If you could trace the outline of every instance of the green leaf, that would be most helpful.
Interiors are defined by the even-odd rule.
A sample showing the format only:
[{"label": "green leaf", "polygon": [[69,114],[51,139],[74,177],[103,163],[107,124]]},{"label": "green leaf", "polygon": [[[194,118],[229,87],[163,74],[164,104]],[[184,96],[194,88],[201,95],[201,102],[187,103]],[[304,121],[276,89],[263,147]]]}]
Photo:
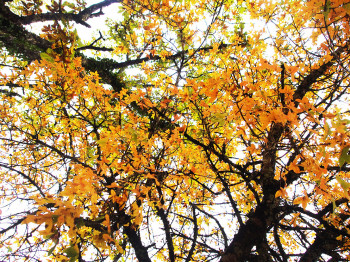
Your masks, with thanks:
[{"label": "green leaf", "polygon": [[69,261],[70,262],[75,262],[77,259],[77,257],[71,257]]},{"label": "green leaf", "polygon": [[57,223],[59,216],[60,215],[52,215],[52,219],[54,223]]},{"label": "green leaf", "polygon": [[343,189],[346,197],[349,199],[350,199],[350,196],[348,192],[350,187],[350,183],[349,183],[345,181],[338,175],[336,178],[336,179],[339,183]]},{"label": "green leaf", "polygon": [[336,178],[336,179],[344,190],[345,191],[347,191],[350,187],[350,183],[349,183],[345,181],[338,175]]},{"label": "green leaf", "polygon": [[327,19],[331,9],[330,10],[330,5],[331,5],[330,1],[326,0],[326,2],[324,6],[324,10],[323,13],[325,17],[325,19]]},{"label": "green leaf", "polygon": [[49,62],[54,62],[54,58],[48,54],[46,53],[40,53],[41,59],[44,60],[48,61]]},{"label": "green leaf", "polygon": [[347,146],[342,149],[341,154],[339,158],[339,166],[341,167],[346,163],[350,163],[350,157],[349,152],[350,146]]},{"label": "green leaf", "polygon": [[66,257],[73,258],[74,258],[78,256],[78,251],[74,248],[76,247],[72,246],[63,250],[63,252],[68,256]]},{"label": "green leaf", "polygon": [[77,228],[80,228],[84,226],[85,225],[83,219],[84,218],[77,218],[79,219],[75,219],[75,223]]},{"label": "green leaf", "polygon": [[63,4],[63,6],[66,6],[72,9],[75,9],[75,4],[65,1]]},{"label": "green leaf", "polygon": [[48,251],[48,256],[50,256],[53,252],[56,246],[56,245],[49,250]]},{"label": "green leaf", "polygon": [[130,128],[129,131],[131,135],[131,141],[136,142],[138,141],[138,135],[137,131],[132,128]]},{"label": "green leaf", "polygon": [[350,3],[347,3],[343,5],[343,7],[346,11],[347,14],[350,15]]},{"label": "green leaf", "polygon": [[215,113],[213,116],[213,121],[219,123],[220,125],[224,125],[226,121],[226,113]]},{"label": "green leaf", "polygon": [[105,220],[105,216],[103,215],[98,217],[93,221],[96,222],[101,222]]},{"label": "green leaf", "polygon": [[55,232],[44,236],[44,239],[51,239],[56,233]]},{"label": "green leaf", "polygon": [[337,207],[334,199],[332,199],[332,203],[333,209],[332,213],[334,214]]},{"label": "green leaf", "polygon": [[97,141],[97,144],[103,147],[104,146],[107,144],[108,144],[109,140],[108,136],[107,138],[103,138]]},{"label": "green leaf", "polygon": [[328,123],[326,122],[325,121],[324,129],[325,133],[324,134],[324,139],[326,139],[331,133],[331,129]]}]

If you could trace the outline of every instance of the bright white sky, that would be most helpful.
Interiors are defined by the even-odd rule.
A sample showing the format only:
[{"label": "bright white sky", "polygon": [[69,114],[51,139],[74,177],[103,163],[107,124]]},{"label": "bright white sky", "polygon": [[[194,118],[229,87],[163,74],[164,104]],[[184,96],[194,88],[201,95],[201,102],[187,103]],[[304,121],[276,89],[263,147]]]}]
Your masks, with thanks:
[{"label": "bright white sky", "polygon": [[[99,35],[99,30],[104,36],[104,32],[108,30],[108,28],[105,24],[106,18],[111,18],[116,21],[118,17],[122,15],[118,14],[120,4],[113,4],[103,9],[103,13],[106,14],[99,17],[93,18],[86,22],[92,27],[90,28],[85,27],[79,24],[74,25],[78,32],[80,38],[81,38],[82,42],[86,41],[85,44],[89,44],[94,37],[97,38]],[[251,24],[247,17],[243,21],[245,22],[246,30],[250,30],[253,26],[255,30],[259,30],[266,24],[262,22],[255,22]],[[30,30],[38,34],[41,34],[41,29],[43,25],[42,23],[38,23],[28,26]],[[103,0],[86,0],[87,6],[101,2]],[[6,210],[2,210],[4,215],[7,213]],[[13,208],[13,206],[10,207]]]}]

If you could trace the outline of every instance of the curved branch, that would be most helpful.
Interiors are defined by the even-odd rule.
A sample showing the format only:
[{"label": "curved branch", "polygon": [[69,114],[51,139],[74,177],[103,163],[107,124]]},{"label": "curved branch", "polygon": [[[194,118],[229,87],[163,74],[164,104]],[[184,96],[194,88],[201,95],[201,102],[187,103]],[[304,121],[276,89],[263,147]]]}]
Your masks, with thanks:
[{"label": "curved branch", "polygon": [[196,206],[195,205],[191,203],[193,216],[194,229],[194,234],[191,247],[189,251],[188,255],[185,262],[187,262],[191,261],[191,258],[193,254],[197,241],[198,233],[198,225],[197,218],[195,210],[196,210]]},{"label": "curved branch", "polygon": [[311,70],[311,71],[301,82],[297,88],[293,96],[293,100],[295,104],[296,108],[297,107],[299,103],[296,99],[302,99],[305,95],[310,89],[312,85],[316,82],[318,78],[325,74],[328,69],[339,59],[341,53],[345,52],[345,51],[349,52],[349,46],[350,42],[347,42],[345,46],[341,47],[339,47],[335,52],[331,53],[332,59],[326,63],[320,66],[319,68]]},{"label": "curved branch", "polygon": [[337,247],[342,245],[342,242],[336,239],[338,235],[331,231],[324,230],[316,233],[316,238],[312,245],[306,250],[298,262],[302,262],[317,261],[319,257],[320,258],[322,254],[332,254],[332,251],[337,248]]},{"label": "curved branch", "polygon": [[73,21],[86,27],[91,28],[91,27],[86,21],[91,18],[103,15],[102,11],[95,13],[94,12],[110,5],[114,3],[119,3],[123,0],[106,0],[96,4],[94,4],[86,8],[82,11],[76,14],[70,13],[47,13],[37,14],[19,17],[18,15],[18,20],[23,24],[30,24],[36,22],[42,22],[58,20],[64,20]]},{"label": "curved branch", "polygon": [[0,40],[6,48],[9,53],[12,54],[18,55],[26,60],[30,62],[36,60],[40,60],[40,53],[46,50],[51,47],[51,43],[46,40],[41,38],[35,34],[28,31],[21,25],[17,22],[10,20],[11,14],[10,16],[7,9],[0,5]]},{"label": "curved branch", "polygon": [[18,226],[24,221],[26,217],[19,219],[14,223],[8,227],[4,229],[0,230],[0,234],[4,234],[8,231]]},{"label": "curved branch", "polygon": [[[170,225],[166,215],[163,208],[156,206],[155,207],[157,211],[157,215],[161,218],[164,228],[166,236],[166,240],[168,248],[169,256],[169,260],[172,262],[176,261],[175,260],[175,257],[173,241],[171,234],[171,225]],[[160,186],[157,186],[157,190],[159,193],[161,201],[161,204],[164,204],[163,195]]]},{"label": "curved branch", "polygon": [[95,4],[94,4],[89,7],[85,9],[79,13],[84,21],[85,21],[92,17],[96,17],[97,15],[101,15],[104,13],[100,12],[96,14],[94,12],[110,5],[114,3],[120,3],[124,1],[120,0],[105,0],[99,3]]},{"label": "curved branch", "polygon": [[29,183],[33,185],[39,192],[41,196],[45,198],[45,194],[44,193],[40,187],[31,177],[20,171],[13,168],[13,167],[6,165],[0,163],[0,167],[2,167],[4,168],[12,171],[15,172],[24,178],[29,181]]}]

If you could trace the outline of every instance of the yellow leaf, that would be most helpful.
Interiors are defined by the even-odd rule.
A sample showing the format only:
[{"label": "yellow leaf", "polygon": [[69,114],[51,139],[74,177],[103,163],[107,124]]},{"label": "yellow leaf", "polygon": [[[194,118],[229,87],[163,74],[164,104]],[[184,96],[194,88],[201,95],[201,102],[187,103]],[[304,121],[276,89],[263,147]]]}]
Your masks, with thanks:
[{"label": "yellow leaf", "polygon": [[34,215],[28,215],[22,222],[22,224],[35,223],[37,223],[38,218]]},{"label": "yellow leaf", "polygon": [[277,191],[275,195],[275,198],[282,197],[286,198],[287,197],[287,193],[285,188],[279,188],[281,189]]},{"label": "yellow leaf", "polygon": [[348,192],[350,187],[350,183],[349,183],[345,181],[338,175],[336,178],[336,179],[341,186],[344,191],[345,196],[349,199],[350,199],[350,196]]},{"label": "yellow leaf", "polygon": [[294,199],[293,204],[296,205],[301,204],[303,208],[304,209],[305,209],[309,201],[309,197],[307,195],[307,194],[301,197],[296,197],[298,198]]}]

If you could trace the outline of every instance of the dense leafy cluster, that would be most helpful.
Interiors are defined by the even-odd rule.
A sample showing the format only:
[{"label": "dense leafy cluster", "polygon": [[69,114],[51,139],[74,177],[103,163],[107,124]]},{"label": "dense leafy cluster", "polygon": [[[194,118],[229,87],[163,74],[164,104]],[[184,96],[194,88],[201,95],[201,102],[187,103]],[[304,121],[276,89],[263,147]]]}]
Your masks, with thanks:
[{"label": "dense leafy cluster", "polygon": [[[350,162],[349,111],[350,0],[295,0],[289,1],[195,0],[103,0],[96,2],[77,0],[8,0],[0,2],[0,156],[0,222],[0,261],[216,261],[227,262],[250,261],[348,261],[350,257]],[[96,18],[105,17],[105,24],[87,40],[82,27],[91,28]]]}]

